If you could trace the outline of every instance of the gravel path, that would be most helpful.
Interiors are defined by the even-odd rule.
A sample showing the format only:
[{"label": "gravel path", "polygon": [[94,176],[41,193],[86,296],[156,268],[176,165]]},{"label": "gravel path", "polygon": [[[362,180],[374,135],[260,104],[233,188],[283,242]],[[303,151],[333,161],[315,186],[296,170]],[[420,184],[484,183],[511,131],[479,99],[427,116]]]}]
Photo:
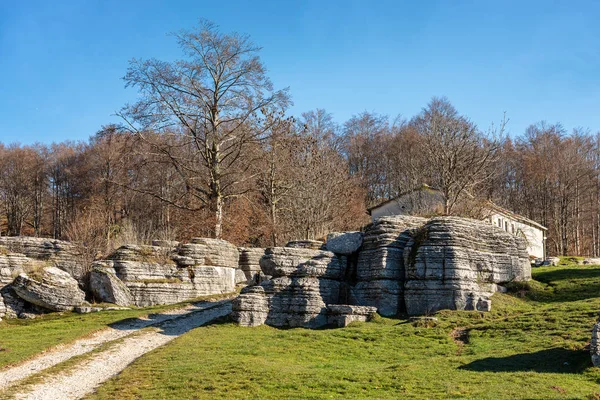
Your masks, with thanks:
[{"label": "gravel path", "polygon": [[136,359],[144,354],[169,342],[190,330],[210,322],[231,312],[231,302],[226,302],[204,310],[190,313],[187,315],[159,324],[159,330],[140,333],[126,338],[119,345],[99,353],[70,370],[45,379],[45,382],[28,388],[26,393],[20,393],[14,396],[18,399],[42,400],[53,399],[79,399],[88,394],[92,393],[99,385],[120,372]]},{"label": "gravel path", "polygon": [[[91,392],[100,384],[121,371],[131,362],[145,353],[170,341],[189,330],[207,323],[230,312],[231,305],[229,300],[211,303],[199,303],[152,316],[146,319],[140,319],[115,325],[111,328],[103,329],[89,338],[81,339],[24,363],[0,372],[0,389],[10,386],[27,377],[74,357],[91,351],[106,343],[125,338],[118,346],[99,353],[79,366],[73,371],[68,371],[46,379],[44,383],[31,387],[28,393],[20,394],[15,397],[25,399],[77,399]],[[144,332],[128,337],[141,329],[150,326],[157,326],[160,330]]]}]

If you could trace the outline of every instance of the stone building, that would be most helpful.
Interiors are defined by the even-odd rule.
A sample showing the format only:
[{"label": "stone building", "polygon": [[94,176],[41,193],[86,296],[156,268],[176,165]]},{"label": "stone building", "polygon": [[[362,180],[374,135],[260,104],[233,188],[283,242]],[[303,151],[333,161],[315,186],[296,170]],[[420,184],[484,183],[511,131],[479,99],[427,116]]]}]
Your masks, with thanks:
[{"label": "stone building", "polygon": [[[527,249],[530,256],[542,259],[546,259],[546,236],[547,228],[536,222],[497,205],[490,201],[480,203],[471,203],[466,207],[463,203],[461,213],[465,216],[475,217],[485,220],[509,233],[523,237],[527,243]],[[414,216],[424,216],[428,217],[443,214],[444,197],[440,191],[427,185],[423,185],[368,209],[373,221],[382,216],[407,215]]]}]

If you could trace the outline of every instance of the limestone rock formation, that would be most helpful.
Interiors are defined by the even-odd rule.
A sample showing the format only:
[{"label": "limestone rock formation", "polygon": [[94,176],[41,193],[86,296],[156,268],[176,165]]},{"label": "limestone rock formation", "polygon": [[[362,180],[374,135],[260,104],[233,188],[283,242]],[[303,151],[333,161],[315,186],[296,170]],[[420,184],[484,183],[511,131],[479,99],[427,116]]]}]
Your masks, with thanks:
[{"label": "limestone rock formation", "polygon": [[363,242],[363,234],[360,232],[335,232],[327,235],[326,246],[327,250],[337,254],[344,255],[350,255],[355,252],[359,249]]},{"label": "limestone rock formation", "polygon": [[585,265],[600,265],[600,258],[587,258],[583,260],[582,264]]},{"label": "limestone rock formation", "polygon": [[328,317],[328,325],[340,327],[344,327],[355,321],[365,322],[371,320],[378,310],[374,307],[364,306],[340,305],[328,305],[327,309]]},{"label": "limestone rock formation", "polygon": [[77,281],[68,273],[55,267],[48,267],[41,270],[38,274],[34,275],[23,273],[19,274],[11,285],[16,294],[24,300],[28,302],[44,308],[55,311],[70,311],[76,306],[82,304],[85,298],[84,292],[79,289]]},{"label": "limestone rock formation", "polygon": [[82,283],[85,273],[85,266],[82,261],[82,252],[80,247],[73,243],[52,239],[32,237],[0,237],[0,248],[9,254],[16,254],[27,257],[30,260],[20,260],[24,262],[38,262],[42,263],[46,266],[53,266],[61,269],[67,272],[76,279]]},{"label": "limestone rock formation", "polygon": [[95,267],[90,273],[90,283],[89,288],[96,300],[103,302],[112,303],[117,305],[126,307],[133,304],[133,298],[128,288],[116,275],[114,269]]},{"label": "limestone rock formation", "polygon": [[265,274],[272,275],[272,279],[261,284],[269,298],[269,311],[266,321],[268,325],[280,327],[286,326],[315,328],[327,324],[326,304],[336,303],[339,297],[340,281],[344,274],[346,264],[345,260],[330,252],[318,250],[285,247],[267,249],[265,256],[261,258],[260,265]]},{"label": "limestone rock formation", "polygon": [[403,285],[405,277],[404,262],[404,248],[414,230],[422,226],[428,221],[424,218],[407,216],[381,217],[366,228],[362,246],[358,256],[358,260],[356,268],[356,283],[352,289],[352,304],[371,306],[377,307],[379,313],[384,316],[392,316],[403,310]]},{"label": "limestone rock formation", "polygon": [[261,248],[245,248],[241,247],[238,248],[239,254],[239,267],[244,273],[248,282],[251,283],[259,283],[259,276],[261,272],[260,261],[261,257],[265,254],[265,249]]},{"label": "limestone rock formation", "polygon": [[531,269],[525,240],[487,223],[466,218],[450,217],[436,217],[413,233],[404,251],[404,266],[405,270],[404,297],[407,312],[411,315],[432,313],[441,309],[448,309],[489,311],[491,304],[489,299],[495,288],[495,284],[527,280],[531,278]]},{"label": "limestone rock formation", "polygon": [[[98,264],[115,272],[116,277],[123,282],[131,294],[133,304],[142,307],[160,304],[171,304],[207,295],[228,293],[235,291],[239,255],[237,247],[224,240],[199,238],[194,238],[191,242],[174,247],[170,245],[152,246],[125,245],[116,250],[107,260],[102,261]],[[238,275],[238,281],[242,278]]]},{"label": "limestone rock formation", "polygon": [[243,288],[239,296],[232,301],[232,309],[231,318],[237,323],[242,326],[250,327],[262,325],[266,321],[269,310],[268,299],[262,286],[250,286]]}]

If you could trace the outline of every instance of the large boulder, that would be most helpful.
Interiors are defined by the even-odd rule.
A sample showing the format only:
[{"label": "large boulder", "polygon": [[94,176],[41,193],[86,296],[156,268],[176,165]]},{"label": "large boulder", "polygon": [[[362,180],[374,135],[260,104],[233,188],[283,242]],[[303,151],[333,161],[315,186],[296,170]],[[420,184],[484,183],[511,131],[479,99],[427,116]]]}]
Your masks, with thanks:
[{"label": "large boulder", "polygon": [[344,255],[350,255],[354,253],[359,249],[363,242],[363,236],[362,232],[335,232],[327,235],[326,246],[327,250],[337,254]]},{"label": "large boulder", "polygon": [[113,270],[106,268],[94,267],[90,273],[90,281],[89,288],[96,300],[103,302],[112,303],[117,305],[126,307],[133,304],[133,299],[130,291],[124,283],[118,278]]},{"label": "large boulder", "polygon": [[356,268],[356,283],[352,289],[353,304],[376,307],[381,315],[388,316],[393,316],[403,311],[403,290],[405,277],[404,260],[404,249],[407,243],[411,238],[414,231],[422,226],[427,222],[426,218],[407,216],[391,216],[379,218],[373,223],[366,227],[362,246],[358,256],[358,260]]},{"label": "large boulder", "polygon": [[262,286],[250,286],[243,289],[242,290],[239,296],[232,301],[232,309],[231,318],[237,323],[242,326],[250,327],[262,325],[264,324],[267,318],[269,310],[268,299]]},{"label": "large boulder", "polygon": [[12,288],[19,297],[28,302],[49,310],[58,311],[71,311],[75,307],[80,305],[84,302],[85,296],[84,292],[79,289],[77,281],[68,273],[55,267],[47,267],[35,274],[29,274],[23,273],[19,274],[12,284]]},{"label": "large boulder", "polygon": [[454,217],[436,217],[413,233],[404,251],[404,265],[406,276],[404,286],[404,299],[407,313],[411,315],[432,313],[441,309],[474,310],[489,311],[491,303],[489,298],[498,285],[514,281],[524,281],[531,278],[531,269],[525,240],[490,224],[476,220]]}]

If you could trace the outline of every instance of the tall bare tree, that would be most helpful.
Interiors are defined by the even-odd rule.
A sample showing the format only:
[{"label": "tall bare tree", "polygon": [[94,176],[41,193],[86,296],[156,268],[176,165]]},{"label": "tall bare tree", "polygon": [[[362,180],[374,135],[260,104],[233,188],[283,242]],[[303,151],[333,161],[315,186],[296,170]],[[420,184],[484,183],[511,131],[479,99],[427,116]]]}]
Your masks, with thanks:
[{"label": "tall bare tree", "polygon": [[214,237],[220,237],[222,232],[224,202],[229,198],[240,196],[248,188],[240,188],[240,183],[247,179],[248,166],[244,164],[243,152],[247,145],[263,139],[269,128],[260,117],[261,112],[277,103],[284,107],[288,101],[287,91],[274,91],[272,84],[258,55],[260,49],[251,42],[248,36],[237,34],[222,34],[213,23],[203,21],[196,30],[180,32],[174,35],[187,58],[174,62],[154,60],[132,60],[125,78],[126,85],[139,89],[141,100],[123,108],[120,113],[130,128],[144,141],[149,131],[179,136],[177,141],[147,141],[156,153],[172,164],[185,187],[185,196],[177,200],[168,199],[159,193],[147,191],[152,195],[170,203],[174,206],[187,209],[193,208],[185,198],[190,196],[200,201],[202,207],[209,206],[215,216]]}]

